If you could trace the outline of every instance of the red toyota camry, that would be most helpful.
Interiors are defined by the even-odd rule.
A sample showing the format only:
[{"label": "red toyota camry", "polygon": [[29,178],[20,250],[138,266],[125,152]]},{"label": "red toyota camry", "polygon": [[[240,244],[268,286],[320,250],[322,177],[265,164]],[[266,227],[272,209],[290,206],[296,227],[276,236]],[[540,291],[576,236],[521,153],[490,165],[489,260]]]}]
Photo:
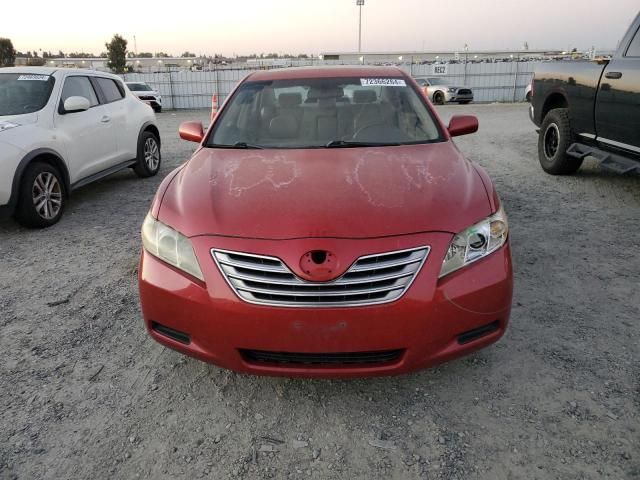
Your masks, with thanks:
[{"label": "red toyota camry", "polygon": [[228,369],[255,374],[319,377],[367,376],[404,373],[458,357],[498,341],[507,328],[512,298],[512,271],[507,218],[493,184],[482,168],[463,157],[450,138],[478,130],[476,117],[454,116],[445,127],[417,84],[397,68],[290,68],[256,72],[245,78],[233,92],[205,134],[200,123],[188,122],[180,126],[180,137],[201,144],[190,160],[168,175],[159,188],[142,229],[143,247],[139,271],[140,296],[145,323],[151,336],[165,346]]}]

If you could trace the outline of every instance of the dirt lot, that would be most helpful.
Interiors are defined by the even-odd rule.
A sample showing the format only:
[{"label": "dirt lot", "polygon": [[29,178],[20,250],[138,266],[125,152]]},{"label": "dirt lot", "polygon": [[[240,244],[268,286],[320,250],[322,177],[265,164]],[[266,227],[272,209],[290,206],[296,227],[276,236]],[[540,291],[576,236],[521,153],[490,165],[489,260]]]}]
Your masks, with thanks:
[{"label": "dirt lot", "polygon": [[138,230],[160,179],[189,155],[194,145],[176,139],[178,123],[189,118],[206,118],[207,111],[159,114],[163,138],[164,167],[157,178],[140,181],[128,170],[76,192],[61,223],[46,231],[27,231],[6,220],[0,226],[0,478],[96,479],[117,478],[251,478],[606,479],[639,479],[640,470],[640,177],[623,177],[601,172],[589,163],[574,177],[557,178],[543,174],[537,163],[534,131],[524,105],[472,105],[440,108],[444,117],[467,111],[480,116],[481,132],[457,141],[463,151],[490,171],[510,215],[516,284],[511,327],[501,342],[473,356],[409,376],[349,381],[316,381],[242,376],[181,356],[151,341],[145,333],[139,310],[135,272],[140,243]]}]

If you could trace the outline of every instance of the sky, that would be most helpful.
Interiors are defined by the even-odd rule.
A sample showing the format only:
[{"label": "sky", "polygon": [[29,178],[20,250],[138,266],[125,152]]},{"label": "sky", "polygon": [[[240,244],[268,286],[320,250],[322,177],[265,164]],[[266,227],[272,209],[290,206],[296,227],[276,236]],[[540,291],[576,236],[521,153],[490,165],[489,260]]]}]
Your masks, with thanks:
[{"label": "sky", "polygon": [[[72,0],[30,0],[28,15],[22,2],[3,0],[0,12],[0,37],[9,37],[18,51],[48,50],[54,53],[80,51],[98,54],[105,50],[104,44],[117,32],[129,41],[129,50],[134,50],[134,35],[138,51],[165,52],[176,56],[187,50],[199,55],[221,53],[228,56],[264,52],[320,54],[326,52],[358,51],[358,8],[355,0],[321,0],[313,2],[306,0],[190,0],[185,4],[179,1],[139,0],[135,2],[116,0],[101,4]],[[531,50],[576,48],[586,50],[594,45],[597,49],[614,48],[640,8],[638,0],[515,0],[366,0],[362,12],[362,51],[463,50],[466,43],[471,50],[520,49],[526,41]]]}]

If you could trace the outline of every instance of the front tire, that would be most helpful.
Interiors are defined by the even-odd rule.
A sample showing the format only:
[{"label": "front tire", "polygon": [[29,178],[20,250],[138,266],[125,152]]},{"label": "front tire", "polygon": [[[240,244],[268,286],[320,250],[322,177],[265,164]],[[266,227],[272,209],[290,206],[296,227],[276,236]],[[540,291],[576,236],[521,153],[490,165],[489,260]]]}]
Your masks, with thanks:
[{"label": "front tire", "polygon": [[21,179],[17,205],[14,217],[18,223],[28,228],[45,228],[53,225],[59,221],[62,216],[66,202],[66,191],[63,179],[58,169],[47,163],[37,161],[30,164],[26,169]]},{"label": "front tire", "polygon": [[551,110],[544,119],[541,126],[538,142],[538,151],[539,161],[544,171],[553,175],[565,175],[575,173],[580,167],[582,163],[582,159],[577,159],[569,156],[565,153],[569,147],[573,142],[573,136],[571,132],[568,109],[564,108],[560,108]]},{"label": "front tire", "polygon": [[433,96],[433,100],[435,104],[440,105],[444,105],[445,101],[445,97],[444,93],[440,91],[436,91]]},{"label": "front tire", "polygon": [[160,143],[155,134],[149,131],[145,131],[140,136],[138,144],[138,150],[137,161],[133,168],[135,172],[139,177],[144,178],[150,177],[156,175],[160,168],[161,160]]}]

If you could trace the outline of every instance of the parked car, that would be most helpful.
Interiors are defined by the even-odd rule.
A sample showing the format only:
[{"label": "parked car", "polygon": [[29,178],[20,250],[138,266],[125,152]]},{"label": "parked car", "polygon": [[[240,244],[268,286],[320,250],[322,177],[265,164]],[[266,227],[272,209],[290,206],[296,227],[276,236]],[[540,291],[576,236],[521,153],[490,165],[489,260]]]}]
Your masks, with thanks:
[{"label": "parked car", "polygon": [[68,195],[75,189],[122,169],[131,167],[140,178],[157,174],[161,163],[160,138],[153,111],[134,97],[117,76],[87,70],[32,67],[13,67],[0,69],[0,213],[14,216],[17,221],[26,227],[47,227],[56,223],[62,216]]},{"label": "parked car", "polygon": [[536,69],[533,84],[534,92],[530,115],[535,125],[539,127],[538,148],[538,157],[543,170],[551,174],[572,174],[579,169],[585,157],[590,156],[600,161],[602,167],[621,173],[636,171],[640,173],[640,100],[640,15],[638,15],[628,30],[614,55],[609,59],[601,59],[594,61],[560,61],[543,63]]},{"label": "parked car", "polygon": [[125,82],[130,91],[138,98],[151,106],[156,113],[160,113],[162,110],[162,98],[160,94],[145,82]]},{"label": "parked car", "polygon": [[442,105],[446,103],[454,103],[467,104],[473,101],[473,91],[468,87],[464,87],[452,86],[445,80],[441,78],[423,78],[421,79],[416,79],[416,81],[424,90],[427,95],[435,104]]},{"label": "parked car", "polygon": [[168,175],[158,190],[142,228],[143,247],[139,268],[140,299],[146,327],[154,340],[183,353],[236,371],[258,374],[331,377],[399,374],[455,358],[496,342],[507,329],[512,297],[512,275],[507,216],[491,181],[482,168],[464,157],[451,138],[477,131],[476,117],[455,115],[446,128],[413,80],[397,67],[322,67],[256,71],[240,82],[205,134],[201,123],[189,122],[180,125],[180,137],[200,144],[191,159]]}]

